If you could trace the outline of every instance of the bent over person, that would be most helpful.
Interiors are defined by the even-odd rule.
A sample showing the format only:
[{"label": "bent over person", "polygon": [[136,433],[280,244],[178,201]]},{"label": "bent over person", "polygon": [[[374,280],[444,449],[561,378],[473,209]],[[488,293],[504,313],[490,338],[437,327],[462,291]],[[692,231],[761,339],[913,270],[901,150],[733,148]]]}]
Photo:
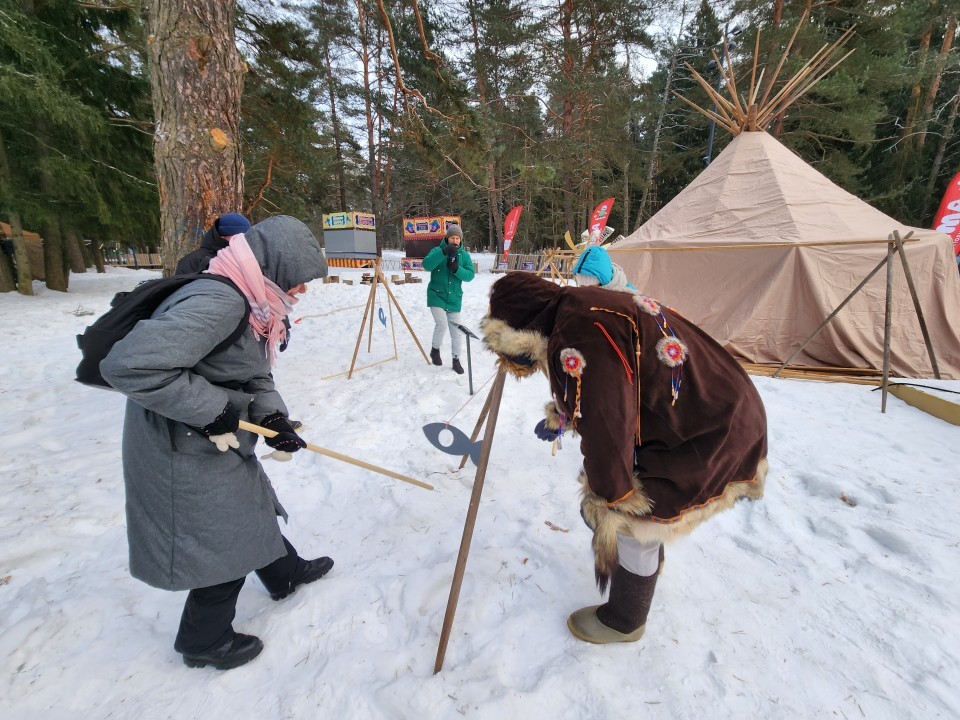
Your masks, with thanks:
[{"label": "bent over person", "polygon": [[[247,574],[254,570],[273,599],[280,601],[300,585],[318,580],[333,567],[330,557],[305,561],[280,531],[276,516],[288,517],[255,453],[256,435],[238,430],[240,420],[249,420],[279,433],[265,442],[283,459],[306,445],[288,423],[286,406],[275,388],[271,368],[285,333],[283,321],[308,281],[325,276],[328,269],[316,239],[306,225],[292,217],[278,216],[257,224],[245,234],[238,234],[211,260],[208,272],[227,278],[234,287],[224,281],[197,279],[174,291],[152,314],[116,343],[99,367],[105,381],[127,396],[122,448],[131,575],[147,584],[165,590],[189,590],[174,646],[188,666],[228,669],[252,660],[264,648],[259,638],[232,630],[238,596]],[[221,347],[241,323],[246,323],[244,333],[230,345]]]},{"label": "bent over person", "polygon": [[548,376],[553,399],[547,406],[547,417],[536,426],[537,437],[557,442],[566,430],[580,434],[583,459],[581,515],[594,534],[595,576],[602,593],[610,585],[608,602],[573,612],[567,623],[574,636],[593,643],[632,642],[642,637],[663,559],[663,543],[688,533],[705,520],[742,498],[762,498],[767,463],[766,420],[763,405],[754,385],[733,357],[698,327],[655,300],[638,293],[608,291],[594,287],[561,287],[528,273],[510,273],[492,285],[489,314],[483,324],[484,343],[498,355],[501,367],[520,378],[541,371]]}]

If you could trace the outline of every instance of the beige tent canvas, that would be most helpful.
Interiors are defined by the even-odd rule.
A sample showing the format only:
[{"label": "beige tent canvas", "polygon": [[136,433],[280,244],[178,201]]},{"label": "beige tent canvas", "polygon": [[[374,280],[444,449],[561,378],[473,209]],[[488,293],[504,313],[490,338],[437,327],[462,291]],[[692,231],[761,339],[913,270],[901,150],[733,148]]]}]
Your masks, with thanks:
[{"label": "beige tent canvas", "polygon": [[[906,227],[834,184],[765,132],[741,132],[696,180],[629,237],[607,248],[639,291],[656,298],[698,324],[738,358],[753,363],[783,363],[885,256],[889,234],[898,229],[902,237],[914,232],[905,249],[942,377],[960,379],[960,282],[949,236],[933,231]],[[881,270],[790,364],[882,369],[886,270]],[[904,377],[932,377],[932,369],[900,260],[895,256],[892,301],[891,373]]]}]

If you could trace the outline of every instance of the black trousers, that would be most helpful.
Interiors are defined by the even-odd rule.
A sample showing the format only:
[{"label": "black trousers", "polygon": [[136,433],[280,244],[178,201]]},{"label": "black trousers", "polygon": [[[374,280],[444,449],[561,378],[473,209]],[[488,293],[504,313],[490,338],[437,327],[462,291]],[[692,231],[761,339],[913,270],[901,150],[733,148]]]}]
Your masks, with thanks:
[{"label": "black trousers", "polygon": [[[237,599],[246,577],[212,586],[190,590],[186,600],[174,646],[177,652],[190,655],[199,654],[220,646],[233,636],[232,622],[235,616]],[[295,576],[300,560],[296,550],[287,539],[282,537],[287,554],[255,572],[269,592],[277,592],[287,588],[290,582]]]}]

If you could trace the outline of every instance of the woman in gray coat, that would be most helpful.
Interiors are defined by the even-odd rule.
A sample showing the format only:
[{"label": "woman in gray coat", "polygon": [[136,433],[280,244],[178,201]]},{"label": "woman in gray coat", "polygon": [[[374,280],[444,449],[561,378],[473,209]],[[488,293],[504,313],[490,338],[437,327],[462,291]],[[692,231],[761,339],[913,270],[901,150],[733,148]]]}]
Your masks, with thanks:
[{"label": "woman in gray coat", "polygon": [[[213,280],[196,280],[175,291],[156,310],[115,345],[100,367],[103,378],[128,398],[122,448],[131,575],[150,585],[167,590],[189,590],[174,647],[189,666],[228,669],[252,660],[264,647],[257,637],[235,633],[232,626],[238,594],[248,573],[255,570],[274,601],[284,598],[298,586],[321,578],[334,564],[328,557],[305,561],[282,535],[276,517],[286,515],[255,453],[256,435],[238,431],[239,420],[250,420],[280,433],[267,441],[281,460],[305,445],[287,422],[287,409],[274,386],[271,370],[277,344],[285,339],[284,320],[307,282],[326,275],[327,266],[315,237],[303,222],[281,215],[260,222],[212,259],[209,271],[229,278],[237,287]],[[215,350],[248,315],[249,325],[239,339],[224,349]]]}]

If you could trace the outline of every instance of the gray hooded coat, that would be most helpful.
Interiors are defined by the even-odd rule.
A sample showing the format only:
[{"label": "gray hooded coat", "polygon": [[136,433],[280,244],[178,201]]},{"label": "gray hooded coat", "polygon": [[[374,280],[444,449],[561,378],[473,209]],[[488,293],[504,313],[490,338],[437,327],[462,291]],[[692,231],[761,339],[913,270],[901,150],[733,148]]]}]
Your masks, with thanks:
[{"label": "gray hooded coat", "polygon": [[[170,590],[194,589],[238,579],[286,554],[276,516],[287,517],[255,453],[256,435],[239,430],[240,449],[222,452],[196,429],[213,422],[229,402],[243,420],[258,422],[274,412],[288,413],[274,385],[263,339],[258,340],[249,327],[235,343],[215,354],[209,353],[238,326],[245,313],[244,301],[234,289],[217,281],[196,280],[176,291],[116,345],[99,366],[104,379],[128,397],[122,448],[131,575],[150,585]],[[327,266],[315,237],[303,223],[291,217],[279,216],[257,223],[245,236],[265,275],[285,291],[326,274]]]}]

